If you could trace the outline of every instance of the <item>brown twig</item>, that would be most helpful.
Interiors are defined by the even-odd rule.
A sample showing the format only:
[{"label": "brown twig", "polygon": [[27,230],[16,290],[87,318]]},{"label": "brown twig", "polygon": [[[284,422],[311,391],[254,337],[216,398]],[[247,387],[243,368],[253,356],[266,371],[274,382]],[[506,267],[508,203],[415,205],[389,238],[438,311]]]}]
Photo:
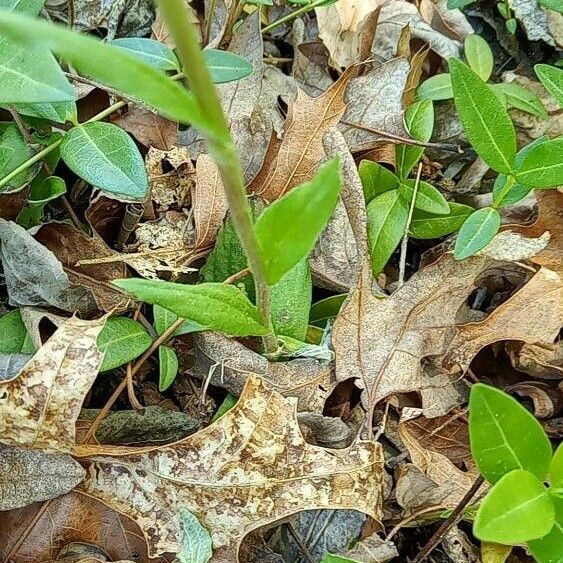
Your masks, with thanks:
[{"label": "brown twig", "polygon": [[232,284],[236,283],[245,277],[250,274],[250,270],[248,267],[235,273],[224,280],[223,283],[228,284]]}]

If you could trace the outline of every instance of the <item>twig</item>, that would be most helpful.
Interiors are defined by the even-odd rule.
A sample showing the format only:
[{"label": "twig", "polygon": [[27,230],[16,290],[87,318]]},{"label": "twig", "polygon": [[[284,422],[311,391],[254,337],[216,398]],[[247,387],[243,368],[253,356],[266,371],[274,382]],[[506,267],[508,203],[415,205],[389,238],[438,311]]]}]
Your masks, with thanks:
[{"label": "twig", "polygon": [[315,0],[315,1],[305,5],[298,9],[282,17],[268,25],[262,28],[262,33],[266,33],[279,26],[290,21],[311,10],[327,2],[324,0]]},{"label": "twig", "polygon": [[309,563],[314,563],[315,560],[305,545],[291,522],[286,522],[286,526],[290,534],[293,538],[301,552]]},{"label": "twig", "polygon": [[233,284],[237,282],[245,277],[250,274],[250,269],[248,268],[244,268],[244,269],[230,276],[223,281],[223,283],[229,284]]},{"label": "twig", "polygon": [[422,163],[419,163],[411,201],[403,238],[401,243],[401,247],[399,267],[399,272],[398,289],[404,285],[405,272],[406,268],[406,261],[409,229],[413,214],[422,170]]}]

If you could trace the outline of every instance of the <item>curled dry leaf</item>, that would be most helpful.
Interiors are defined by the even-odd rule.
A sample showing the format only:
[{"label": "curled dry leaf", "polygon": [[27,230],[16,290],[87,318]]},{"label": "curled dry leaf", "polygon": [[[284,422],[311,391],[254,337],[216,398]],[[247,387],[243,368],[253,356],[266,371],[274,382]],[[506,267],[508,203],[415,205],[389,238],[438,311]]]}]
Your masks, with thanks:
[{"label": "curled dry leaf", "polygon": [[400,556],[393,541],[383,539],[376,534],[373,534],[359,541],[350,549],[344,553],[344,556],[354,560],[362,561],[364,563],[384,563]]},{"label": "curled dry leaf", "polygon": [[0,442],[10,445],[21,446],[52,452],[70,452],[75,442],[75,423],[85,396],[97,376],[103,357],[96,345],[96,340],[105,323],[105,318],[93,321],[84,321],[73,317],[67,320],[38,351],[15,379],[0,382]]},{"label": "curled dry leaf", "polygon": [[563,341],[559,341],[554,344],[546,345],[529,344],[521,342],[508,342],[506,346],[506,350],[515,369],[541,379],[563,379]]},{"label": "curled dry leaf", "polygon": [[540,419],[548,419],[560,414],[563,409],[563,396],[560,389],[556,389],[544,382],[525,381],[517,383],[505,389],[506,392],[517,395],[523,399],[527,399],[533,404],[533,412],[536,417]]},{"label": "curled dry leaf", "polygon": [[79,446],[74,453],[83,459],[88,475],[81,489],[134,519],[140,525],[148,540],[150,556],[180,551],[181,530],[178,515],[180,507],[191,511],[211,534],[214,551],[212,561],[230,563],[237,561],[239,545],[244,536],[252,530],[302,510],[326,508],[353,508],[379,519],[381,515],[381,485],[383,462],[380,444],[372,442],[359,442],[345,450],[328,450],[307,444],[301,436],[296,416],[294,399],[285,399],[275,391],[268,391],[258,377],[252,376],[248,381],[237,405],[213,424],[194,435],[172,445],[155,449],[139,449]]},{"label": "curled dry leaf", "polygon": [[[301,89],[308,95],[313,97],[321,95],[326,90],[333,84],[333,80],[329,72],[328,65],[328,52],[325,46],[319,42],[299,43],[295,48],[294,59],[292,69],[292,74]],[[301,20],[296,20],[294,27],[294,35],[296,27]]]},{"label": "curled dry leaf", "polygon": [[203,380],[209,379],[210,383],[227,389],[236,396],[240,394],[247,380],[254,373],[263,378],[267,385],[285,397],[296,397],[299,411],[321,412],[326,399],[335,385],[332,364],[309,358],[300,358],[283,362],[273,362],[247,348],[242,344],[219,333],[203,332],[194,335],[195,363],[192,374]]},{"label": "curled dry leaf", "polygon": [[85,475],[84,469],[69,454],[56,454],[30,450],[7,446],[0,444],[0,512],[23,507],[36,502],[43,501],[62,495],[70,491],[81,482]]}]

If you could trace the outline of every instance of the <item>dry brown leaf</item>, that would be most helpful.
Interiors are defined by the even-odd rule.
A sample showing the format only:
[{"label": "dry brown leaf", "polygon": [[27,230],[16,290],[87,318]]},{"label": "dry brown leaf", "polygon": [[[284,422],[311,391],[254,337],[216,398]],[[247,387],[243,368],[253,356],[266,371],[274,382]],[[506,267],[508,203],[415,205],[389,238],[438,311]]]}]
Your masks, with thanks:
[{"label": "dry brown leaf", "polygon": [[97,376],[103,357],[96,345],[96,340],[105,323],[105,318],[93,321],[84,321],[74,317],[67,320],[39,350],[16,378],[0,382],[0,442],[10,445],[21,446],[53,452],[70,452],[75,443],[75,423],[85,396]]},{"label": "dry brown leaf", "polygon": [[518,340],[534,344],[551,344],[559,333],[560,328],[563,323],[563,312],[561,307],[563,292],[563,285],[558,274],[546,268],[541,268],[524,286],[498,307],[483,321],[464,324],[456,327],[456,333],[448,348],[443,361],[443,366],[450,371],[467,370],[474,356],[485,346],[503,340]]},{"label": "dry brown leaf", "polygon": [[434,29],[463,43],[467,35],[474,33],[474,31],[463,12],[458,9],[451,9],[447,7],[448,0],[421,0],[419,7],[423,19]]},{"label": "dry brown leaf", "polygon": [[563,341],[559,341],[554,344],[540,346],[535,344],[529,344],[521,342],[509,342],[506,346],[506,350],[515,369],[541,379],[563,379]]},{"label": "dry brown leaf", "polygon": [[332,364],[309,358],[300,358],[283,362],[271,362],[264,357],[250,350],[240,343],[219,333],[204,332],[194,335],[194,348],[195,358],[194,375],[203,380],[209,379],[210,383],[227,389],[236,396],[240,394],[248,378],[254,374],[261,376],[270,388],[287,397],[296,397],[299,411],[322,412],[325,400],[333,389],[335,384]]},{"label": "dry brown leaf", "polygon": [[237,561],[239,545],[244,536],[252,530],[302,510],[325,508],[352,508],[366,513],[378,520],[381,516],[381,484],[383,469],[381,446],[373,442],[360,442],[344,450],[328,450],[307,444],[302,438],[296,417],[295,399],[285,399],[274,391],[268,391],[258,377],[252,376],[248,381],[237,405],[212,425],[194,435],[172,445],[156,449],[136,449],[80,446],[75,451],[86,460],[88,476],[81,489],[131,517],[140,525],[149,541],[151,557],[167,552],[177,553],[181,546],[180,526],[177,515],[180,506],[190,510],[211,534],[214,550],[212,561],[230,563]]},{"label": "dry brown leaf", "polygon": [[328,66],[328,52],[325,46],[319,42],[299,43],[295,49],[294,58],[292,69],[292,74],[297,81],[300,88],[308,95],[313,97],[321,95],[326,90],[333,84],[333,79],[330,74]]},{"label": "dry brown leaf", "polygon": [[383,539],[376,534],[372,535],[359,541],[349,550],[344,553],[345,557],[365,563],[384,563],[392,560],[399,556],[396,546],[392,541]]}]

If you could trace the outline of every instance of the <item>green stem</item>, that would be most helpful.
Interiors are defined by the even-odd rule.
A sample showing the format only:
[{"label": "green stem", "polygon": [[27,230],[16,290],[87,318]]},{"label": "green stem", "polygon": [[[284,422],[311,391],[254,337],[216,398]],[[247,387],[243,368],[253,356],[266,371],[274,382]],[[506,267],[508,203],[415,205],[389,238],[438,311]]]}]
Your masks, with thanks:
[{"label": "green stem", "polygon": [[262,29],[262,33],[268,32],[277,27],[298,17],[303,14],[308,12],[316,7],[321,6],[327,2],[327,0],[316,0],[309,4],[305,5],[298,9],[286,15],[266,26]]},{"label": "green stem", "polygon": [[185,0],[159,0],[158,6],[176,45],[178,55],[185,75],[189,82],[191,90],[210,124],[213,135],[207,135],[209,149],[219,169],[233,222],[243,245],[255,282],[257,307],[263,323],[270,328],[270,334],[263,338],[266,352],[274,352],[277,347],[271,320],[270,289],[266,282],[265,270],[254,228],[252,213],[247,198],[239,155],[231,137],[228,123],[222,108],[218,94],[202,55],[195,31],[189,19]]},{"label": "green stem", "polygon": [[507,194],[516,182],[516,178],[511,175],[507,177],[505,184],[499,193],[497,199],[496,197],[496,202],[493,202],[492,207],[496,209],[501,206],[504,199]]}]

